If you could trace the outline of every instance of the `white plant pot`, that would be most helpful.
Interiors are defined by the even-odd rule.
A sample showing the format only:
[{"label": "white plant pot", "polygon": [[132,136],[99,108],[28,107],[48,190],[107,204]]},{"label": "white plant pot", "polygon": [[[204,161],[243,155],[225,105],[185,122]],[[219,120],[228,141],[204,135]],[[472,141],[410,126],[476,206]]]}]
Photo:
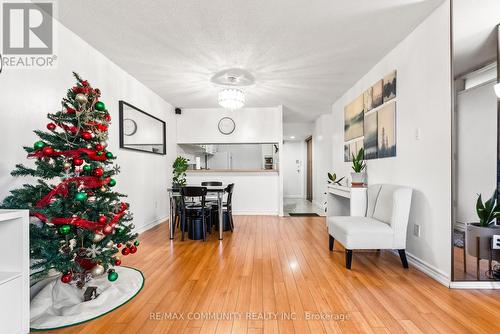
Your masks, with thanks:
[{"label": "white plant pot", "polygon": [[[490,255],[491,244],[491,240],[492,236],[500,234],[500,226],[493,225],[489,227],[482,227],[477,224],[468,224],[466,232],[466,243],[467,253],[472,256],[477,257],[481,259],[489,259]],[[500,250],[492,250],[492,259],[498,261],[500,260]],[[479,237],[479,254],[477,254],[477,238]]]},{"label": "white plant pot", "polygon": [[366,171],[365,173],[364,171],[359,173],[353,172],[351,174],[351,183],[354,184],[364,184],[366,179]]}]

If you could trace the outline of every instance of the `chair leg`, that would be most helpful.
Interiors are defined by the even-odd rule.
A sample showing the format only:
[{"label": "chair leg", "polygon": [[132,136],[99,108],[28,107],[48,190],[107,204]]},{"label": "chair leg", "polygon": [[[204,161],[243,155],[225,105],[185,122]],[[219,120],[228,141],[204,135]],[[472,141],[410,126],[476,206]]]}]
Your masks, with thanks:
[{"label": "chair leg", "polygon": [[206,217],[204,212],[202,212],[202,222],[203,238],[204,243],[206,240]]},{"label": "chair leg", "polygon": [[408,268],[409,268],[405,251],[405,249],[398,249],[398,251],[403,267],[407,269]]},{"label": "chair leg", "polygon": [[184,237],[186,222],[186,218],[183,214],[183,216],[181,216],[181,241],[184,241]]},{"label": "chair leg", "polygon": [[329,250],[332,251],[333,251],[334,247],[334,239],[330,234],[329,237]]},{"label": "chair leg", "polygon": [[232,212],[232,210],[229,210],[228,213],[229,222],[230,226],[231,233],[233,233],[234,227]]},{"label": "chair leg", "polygon": [[351,269],[352,261],[352,250],[346,249],[346,268],[350,270]]}]

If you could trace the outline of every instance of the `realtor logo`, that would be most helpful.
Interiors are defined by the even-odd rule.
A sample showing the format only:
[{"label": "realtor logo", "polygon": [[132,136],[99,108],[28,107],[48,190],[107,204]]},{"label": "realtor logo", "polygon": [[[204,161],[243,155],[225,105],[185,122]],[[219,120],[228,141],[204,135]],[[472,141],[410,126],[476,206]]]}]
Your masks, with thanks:
[{"label": "realtor logo", "polygon": [[3,47],[2,48],[3,54],[0,58],[0,68],[6,69],[9,68],[27,69],[34,68],[55,68],[57,57],[54,53],[54,26],[53,22],[54,6],[52,2],[7,2],[2,4],[2,17],[1,34]]},{"label": "realtor logo", "polygon": [[38,55],[47,54],[52,54],[53,50],[53,3],[3,3],[3,52],[5,55],[12,54],[34,54]]}]

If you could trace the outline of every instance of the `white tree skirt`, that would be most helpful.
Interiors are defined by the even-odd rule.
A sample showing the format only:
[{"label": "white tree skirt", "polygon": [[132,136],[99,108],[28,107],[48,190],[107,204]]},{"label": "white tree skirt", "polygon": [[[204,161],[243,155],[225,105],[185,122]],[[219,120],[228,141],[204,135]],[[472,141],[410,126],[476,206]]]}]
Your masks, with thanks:
[{"label": "white tree skirt", "polygon": [[86,286],[96,286],[99,296],[95,299],[85,302],[83,296],[85,289],[79,289],[73,285],[62,283],[59,276],[48,278],[37,283],[31,287],[30,326],[32,330],[45,330],[70,326],[91,320],[110,312],[124,304],[133,298],[142,289],[144,282],[144,278],[141,272],[135,269],[126,267],[114,267],[119,277],[115,282],[108,281],[106,274],[92,280]]}]

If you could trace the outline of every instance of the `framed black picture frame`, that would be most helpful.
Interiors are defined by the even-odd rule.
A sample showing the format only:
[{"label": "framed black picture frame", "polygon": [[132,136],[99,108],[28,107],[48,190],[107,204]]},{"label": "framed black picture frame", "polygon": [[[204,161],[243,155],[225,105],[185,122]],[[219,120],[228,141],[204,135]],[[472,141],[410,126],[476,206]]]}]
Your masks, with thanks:
[{"label": "framed black picture frame", "polygon": [[[160,155],[166,155],[166,122],[122,100],[119,100],[119,134],[120,148],[123,149],[155,154]],[[125,138],[127,136],[131,136],[137,133],[138,129],[137,121],[130,118],[124,113],[129,113],[131,112],[136,112],[138,118],[146,119],[154,123],[158,122],[157,126],[161,127],[159,138],[157,139],[161,140],[161,144],[157,143],[143,143],[127,144]],[[125,125],[124,121],[127,121],[127,125]],[[129,134],[126,133],[127,130]],[[130,125],[132,129],[131,131]]]}]

